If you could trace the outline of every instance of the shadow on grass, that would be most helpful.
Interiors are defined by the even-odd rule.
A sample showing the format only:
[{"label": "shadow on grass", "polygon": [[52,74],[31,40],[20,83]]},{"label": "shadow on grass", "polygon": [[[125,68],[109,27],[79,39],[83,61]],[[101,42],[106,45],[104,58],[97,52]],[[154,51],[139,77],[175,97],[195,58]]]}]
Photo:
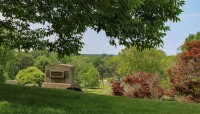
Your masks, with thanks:
[{"label": "shadow on grass", "polygon": [[166,102],[154,100],[135,99],[131,98],[123,97],[115,97],[85,93],[78,92],[66,90],[42,89],[44,88],[27,87],[8,85],[4,85],[0,84],[0,113],[3,114],[77,114],[82,113],[89,114],[103,114],[107,113],[116,114],[154,114],[158,113],[167,114],[195,114],[193,113],[200,114],[200,104],[195,104],[172,102]]}]

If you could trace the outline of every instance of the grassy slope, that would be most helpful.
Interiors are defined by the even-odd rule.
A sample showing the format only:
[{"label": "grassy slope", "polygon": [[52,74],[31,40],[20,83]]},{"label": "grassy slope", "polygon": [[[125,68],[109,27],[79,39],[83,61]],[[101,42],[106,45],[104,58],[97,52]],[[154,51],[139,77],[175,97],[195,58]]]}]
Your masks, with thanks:
[{"label": "grassy slope", "polygon": [[8,85],[4,85],[0,84],[0,113],[3,114],[74,114],[83,113],[88,114],[92,113],[97,114],[95,113],[103,114],[107,113],[118,114],[154,114],[158,113],[165,114],[190,114],[194,113],[199,114],[200,112],[200,104],[183,103],[173,102],[167,102],[151,100],[134,99],[130,98],[122,97],[118,97],[99,95],[63,90],[44,89],[42,88],[27,87]]},{"label": "grassy slope", "polygon": [[112,94],[111,85],[109,82],[104,82],[104,85],[101,83],[99,88],[91,89],[87,89],[83,92],[87,93],[91,93],[105,95],[111,95]]}]

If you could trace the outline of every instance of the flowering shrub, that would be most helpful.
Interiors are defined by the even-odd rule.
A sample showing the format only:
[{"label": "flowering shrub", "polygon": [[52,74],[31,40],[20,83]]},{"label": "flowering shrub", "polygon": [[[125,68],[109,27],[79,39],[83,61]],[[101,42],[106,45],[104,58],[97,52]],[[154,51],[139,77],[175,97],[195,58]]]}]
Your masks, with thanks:
[{"label": "flowering shrub", "polygon": [[190,42],[185,44],[185,46],[186,50],[178,55],[177,64],[176,66],[168,70],[167,72],[171,77],[171,81],[170,79],[173,88],[176,92],[179,95],[188,96],[188,95],[196,98],[200,98],[200,41],[196,42]]}]

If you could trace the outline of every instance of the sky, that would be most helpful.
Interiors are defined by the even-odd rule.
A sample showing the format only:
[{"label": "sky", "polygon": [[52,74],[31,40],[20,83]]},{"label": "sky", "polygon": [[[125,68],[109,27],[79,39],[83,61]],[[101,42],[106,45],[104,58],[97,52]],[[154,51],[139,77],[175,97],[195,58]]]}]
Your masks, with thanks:
[{"label": "sky", "polygon": [[[166,32],[167,35],[163,38],[164,44],[163,48],[161,49],[168,55],[175,55],[179,52],[177,49],[179,46],[183,44],[186,37],[190,34],[196,34],[199,30],[200,32],[200,0],[186,0],[185,4],[182,8],[183,12],[179,17],[180,17],[181,21],[177,23],[167,22],[166,25],[170,26],[171,31]],[[88,29],[84,35],[82,40],[85,44],[81,52],[83,54],[114,54],[116,55],[125,47],[121,46],[117,46],[117,47],[109,45],[109,41],[104,32],[101,32],[98,34],[92,30],[90,29]]]}]

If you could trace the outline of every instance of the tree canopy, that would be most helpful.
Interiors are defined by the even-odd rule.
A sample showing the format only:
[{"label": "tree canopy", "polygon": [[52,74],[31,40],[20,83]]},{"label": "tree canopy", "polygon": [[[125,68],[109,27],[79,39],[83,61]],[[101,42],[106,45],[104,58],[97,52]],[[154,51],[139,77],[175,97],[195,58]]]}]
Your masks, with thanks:
[{"label": "tree canopy", "polygon": [[[58,52],[59,56],[74,54],[78,54],[82,47],[84,43],[81,41],[83,33],[88,29],[86,28],[91,28],[98,32],[104,30],[109,39],[109,43],[112,45],[116,45],[116,41],[118,41],[119,45],[134,46],[138,49],[150,48],[162,45],[162,38],[165,34],[165,31],[169,30],[169,27],[165,25],[165,22],[170,21],[168,20],[175,22],[179,21],[178,15],[182,12],[181,7],[185,2],[182,0],[0,0],[0,13],[4,18],[0,18],[0,45],[6,45],[11,48],[15,48],[28,50],[33,49],[46,49],[50,51]],[[29,26],[32,24],[43,24],[44,26],[33,29]],[[56,35],[57,39],[55,41],[51,41],[45,37]]]},{"label": "tree canopy", "polygon": [[189,36],[185,39],[184,44],[183,44],[178,48],[182,51],[185,51],[186,49],[185,45],[186,47],[186,43],[191,42],[193,42],[200,41],[200,32],[195,33],[197,34],[189,34]]},{"label": "tree canopy", "polygon": [[196,41],[194,42],[188,42],[184,43],[184,47],[185,47],[184,51],[178,54],[177,57],[176,66],[173,67],[167,70],[167,72],[171,77],[171,81],[173,91],[174,90],[180,95],[188,96],[200,99],[200,66],[200,41]]},{"label": "tree canopy", "polygon": [[166,55],[165,54],[163,51],[156,49],[153,48],[149,50],[150,49],[145,49],[143,52],[137,51],[135,47],[130,47],[132,48],[126,48],[122,50],[119,54],[120,60],[121,61],[119,65],[118,64],[117,72],[121,77],[125,76],[130,75],[134,72],[143,71],[150,73],[157,73],[162,74],[164,73],[163,68],[163,66],[161,62],[163,58],[165,58]]}]

